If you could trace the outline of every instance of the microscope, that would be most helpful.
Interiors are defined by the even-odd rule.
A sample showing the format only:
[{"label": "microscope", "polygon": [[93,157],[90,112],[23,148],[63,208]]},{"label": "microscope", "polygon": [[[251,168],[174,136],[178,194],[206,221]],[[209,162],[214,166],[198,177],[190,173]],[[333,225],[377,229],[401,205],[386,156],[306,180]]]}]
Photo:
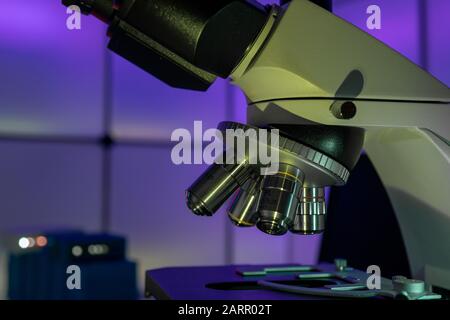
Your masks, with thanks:
[{"label": "microscope", "polygon": [[[414,281],[401,276],[381,280],[381,288],[367,288],[368,274],[348,267],[345,260],[336,260],[335,265],[304,266],[236,266],[208,268],[183,268],[184,277],[176,268],[147,271],[146,293],[158,298],[211,299],[217,298],[232,299],[290,299],[314,297],[400,297],[410,299],[439,299],[430,286],[450,290],[450,91],[448,87],[398,53],[359,29],[344,21],[313,1],[293,0],[282,5],[263,6],[253,0],[118,0],[62,0],[66,6],[78,5],[84,14],[92,14],[109,24],[109,49],[171,86],[178,88],[206,91],[217,77],[228,78],[245,93],[248,102],[247,124],[224,122],[218,125],[218,131],[239,130],[243,134],[252,129],[263,128],[279,132],[278,144],[269,148],[279,154],[278,170],[269,175],[258,175],[261,166],[245,159],[235,164],[213,164],[187,191],[187,206],[198,216],[211,216],[234,194],[234,200],[228,212],[231,221],[238,227],[256,227],[263,232],[275,236],[291,233],[309,235],[324,232],[326,224],[325,187],[345,185],[363,149],[371,160],[386,190],[398,220]],[[318,279],[328,279],[320,287]]]}]

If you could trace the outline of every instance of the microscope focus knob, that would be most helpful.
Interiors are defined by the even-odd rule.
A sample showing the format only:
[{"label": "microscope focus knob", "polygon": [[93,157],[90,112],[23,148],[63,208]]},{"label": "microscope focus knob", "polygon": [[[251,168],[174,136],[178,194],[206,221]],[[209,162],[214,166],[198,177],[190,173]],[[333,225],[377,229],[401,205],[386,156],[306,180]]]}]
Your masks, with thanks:
[{"label": "microscope focus knob", "polygon": [[406,277],[400,276],[396,276],[392,278],[392,283],[395,291],[403,293],[409,295],[407,296],[414,295],[418,295],[423,294],[426,290],[424,281],[412,279],[407,279]]}]

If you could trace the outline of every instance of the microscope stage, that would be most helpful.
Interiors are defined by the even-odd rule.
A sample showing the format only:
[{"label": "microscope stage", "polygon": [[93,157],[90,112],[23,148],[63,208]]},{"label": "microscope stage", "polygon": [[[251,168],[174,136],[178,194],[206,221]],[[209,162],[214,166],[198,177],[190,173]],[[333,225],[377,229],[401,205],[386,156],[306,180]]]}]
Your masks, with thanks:
[{"label": "microscope stage", "polygon": [[321,264],[317,266],[287,265],[238,265],[203,267],[177,267],[146,271],[146,286],[145,290],[146,296],[160,300],[296,300],[308,300],[329,299],[334,297],[303,295],[271,290],[261,287],[257,282],[263,280],[280,284],[295,285],[311,288],[324,288],[324,286],[343,285],[351,285],[357,282],[361,283],[365,281],[369,275],[367,273],[349,268],[343,272],[337,272],[334,264]]}]

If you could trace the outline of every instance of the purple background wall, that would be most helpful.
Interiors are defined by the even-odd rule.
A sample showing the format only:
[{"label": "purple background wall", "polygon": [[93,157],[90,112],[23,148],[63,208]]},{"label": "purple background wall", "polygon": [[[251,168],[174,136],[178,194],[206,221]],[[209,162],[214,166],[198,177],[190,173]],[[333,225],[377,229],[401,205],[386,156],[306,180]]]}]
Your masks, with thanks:
[{"label": "purple background wall", "polygon": [[[140,263],[140,276],[145,269],[163,266],[268,262],[277,263],[292,262],[315,263],[321,237],[269,237],[257,231],[232,228],[223,213],[211,219],[201,219],[190,214],[184,204],[184,190],[205,168],[200,166],[173,166],[170,161],[170,132],[179,127],[191,128],[194,120],[203,120],[205,127],[213,127],[224,119],[245,121],[245,100],[242,94],[224,81],[218,81],[207,94],[172,89],[106,50],[105,26],[91,18],[83,17],[81,31],[68,31],[65,27],[66,13],[58,1],[0,0],[0,178],[0,229],[44,226],[78,227],[88,230],[100,230],[105,218],[102,214],[102,155],[100,147],[88,142],[101,136],[104,129],[104,110],[107,103],[112,107],[112,135],[120,141],[143,140],[147,145],[116,144],[112,152],[109,230],[128,236],[130,241],[130,255]],[[377,3],[382,9],[382,29],[369,32],[425,68],[448,85],[450,81],[450,30],[450,2],[443,0],[372,0],[334,0],[335,13],[366,31],[366,7]],[[11,135],[39,137],[87,137],[86,141],[69,144],[53,142],[42,143],[18,139],[11,139]],[[4,285],[5,269],[0,263],[0,288]]]}]

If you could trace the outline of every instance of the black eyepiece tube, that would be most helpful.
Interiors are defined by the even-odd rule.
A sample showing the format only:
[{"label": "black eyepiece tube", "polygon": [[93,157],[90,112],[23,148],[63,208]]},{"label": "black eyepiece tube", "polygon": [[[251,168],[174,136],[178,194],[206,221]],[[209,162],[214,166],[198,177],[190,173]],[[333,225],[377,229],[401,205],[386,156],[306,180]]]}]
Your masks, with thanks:
[{"label": "black eyepiece tube", "polygon": [[254,41],[267,21],[268,15],[264,7],[254,1],[234,0],[136,0],[131,2],[129,6],[123,5],[119,14],[122,19],[151,38],[196,66],[224,78],[228,77],[244,56],[248,48]]},{"label": "black eyepiece tube", "polygon": [[61,0],[65,6],[78,5],[84,14],[93,14],[110,25],[108,33],[111,39],[109,49],[171,86],[179,88],[206,91],[218,76],[226,79],[239,64],[265,25],[269,14],[263,6],[252,0]]}]

